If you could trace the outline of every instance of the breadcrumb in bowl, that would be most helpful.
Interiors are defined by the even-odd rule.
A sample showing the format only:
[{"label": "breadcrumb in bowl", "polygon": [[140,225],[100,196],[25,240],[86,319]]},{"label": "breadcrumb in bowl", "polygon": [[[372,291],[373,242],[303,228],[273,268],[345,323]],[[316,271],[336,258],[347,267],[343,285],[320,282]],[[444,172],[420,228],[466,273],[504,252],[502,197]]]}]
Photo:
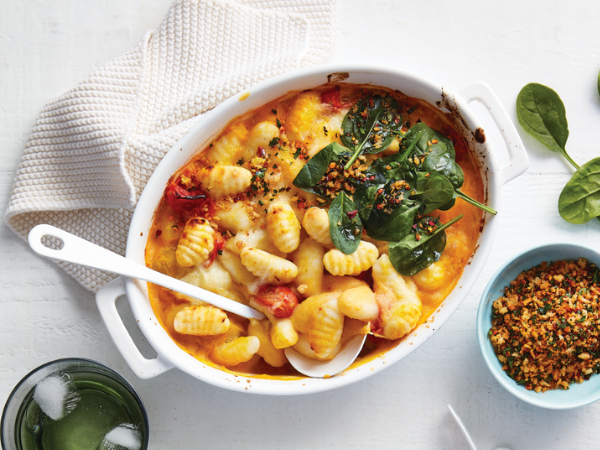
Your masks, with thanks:
[{"label": "breadcrumb in bowl", "polygon": [[[556,243],[535,247],[519,254],[510,260],[493,275],[485,289],[480,302],[477,318],[477,338],[482,355],[488,367],[498,382],[511,393],[521,400],[536,406],[551,409],[571,409],[592,403],[600,399],[600,375],[594,373],[586,380],[580,383],[576,382],[568,384],[568,389],[554,389],[536,392],[531,383],[520,385],[503,370],[506,366],[507,361],[500,361],[494,349],[489,334],[492,327],[492,315],[494,302],[504,296],[506,287],[524,271],[528,271],[544,262],[549,263],[556,261],[578,261],[582,258],[600,268],[600,252],[581,245],[564,243]],[[496,347],[500,347],[496,341]]]}]

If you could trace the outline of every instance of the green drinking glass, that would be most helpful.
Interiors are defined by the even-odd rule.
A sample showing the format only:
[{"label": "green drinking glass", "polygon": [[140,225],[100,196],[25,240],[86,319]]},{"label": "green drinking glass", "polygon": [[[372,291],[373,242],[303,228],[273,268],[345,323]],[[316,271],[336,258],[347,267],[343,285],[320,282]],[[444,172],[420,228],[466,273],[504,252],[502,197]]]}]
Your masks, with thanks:
[{"label": "green drinking glass", "polygon": [[1,442],[4,450],[147,450],[149,434],[147,413],[139,396],[126,379],[112,369],[96,361],[76,358],[68,358],[49,362],[33,370],[20,381],[9,396],[4,408],[1,423]]}]

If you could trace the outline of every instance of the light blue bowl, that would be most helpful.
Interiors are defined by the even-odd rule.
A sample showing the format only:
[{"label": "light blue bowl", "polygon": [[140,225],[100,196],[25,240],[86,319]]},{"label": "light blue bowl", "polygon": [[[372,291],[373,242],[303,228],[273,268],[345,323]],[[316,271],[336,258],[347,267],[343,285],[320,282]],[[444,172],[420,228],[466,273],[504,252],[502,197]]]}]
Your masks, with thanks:
[{"label": "light blue bowl", "polygon": [[600,252],[577,244],[558,243],[539,246],[525,251],[510,260],[495,273],[490,280],[482,296],[478,310],[476,330],[479,346],[483,357],[492,374],[504,388],[521,400],[536,406],[551,409],[570,409],[586,405],[595,402],[600,399],[600,375],[594,374],[587,382],[571,384],[568,390],[551,390],[544,393],[528,390],[523,386],[519,385],[502,370],[502,365],[495,354],[487,332],[491,329],[492,309],[492,303],[502,296],[505,287],[523,271],[531,268],[545,261],[586,259],[600,267]]}]

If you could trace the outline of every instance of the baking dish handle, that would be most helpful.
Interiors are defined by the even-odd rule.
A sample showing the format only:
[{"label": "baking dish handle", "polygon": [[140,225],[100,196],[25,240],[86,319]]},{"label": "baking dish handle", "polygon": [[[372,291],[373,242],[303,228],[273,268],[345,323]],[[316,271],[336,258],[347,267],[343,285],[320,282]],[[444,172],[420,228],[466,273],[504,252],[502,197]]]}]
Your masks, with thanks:
[{"label": "baking dish handle", "polygon": [[152,378],[171,369],[173,366],[165,362],[158,357],[153,359],[148,359],[143,356],[135,344],[124,324],[116,308],[116,300],[121,296],[126,294],[125,287],[125,278],[119,277],[100,289],[96,294],[96,302],[102,318],[113,340],[119,351],[131,369],[139,378],[146,379]]},{"label": "baking dish handle", "polygon": [[501,166],[499,172],[501,184],[505,184],[525,172],[529,165],[529,159],[527,153],[520,137],[512,121],[498,98],[489,86],[483,82],[477,82],[457,92],[459,96],[465,99],[467,103],[477,100],[487,107],[490,114],[497,126],[505,142],[508,152],[509,160],[505,165]]}]

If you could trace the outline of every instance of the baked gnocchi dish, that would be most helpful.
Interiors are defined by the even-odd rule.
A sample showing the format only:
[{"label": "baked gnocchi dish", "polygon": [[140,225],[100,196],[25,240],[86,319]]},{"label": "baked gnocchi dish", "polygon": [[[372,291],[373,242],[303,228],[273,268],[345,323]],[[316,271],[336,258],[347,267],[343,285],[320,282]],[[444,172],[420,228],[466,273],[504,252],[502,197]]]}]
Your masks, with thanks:
[{"label": "baked gnocchi dish", "polygon": [[484,204],[483,182],[468,142],[454,127],[449,117],[428,103],[385,88],[349,84],[327,85],[306,91],[290,93],[230,122],[221,134],[172,177],[157,209],[146,249],[146,263],[151,268],[259,310],[267,317],[262,320],[248,320],[156,285],[149,286],[151,304],[162,325],[183,350],[206,363],[227,370],[259,376],[299,376],[286,360],[284,349],[291,347],[308,358],[331,360],[357,333],[369,336],[357,365],[387,350],[427,320],[455,286],[476,245],[485,212],[497,213]]}]

